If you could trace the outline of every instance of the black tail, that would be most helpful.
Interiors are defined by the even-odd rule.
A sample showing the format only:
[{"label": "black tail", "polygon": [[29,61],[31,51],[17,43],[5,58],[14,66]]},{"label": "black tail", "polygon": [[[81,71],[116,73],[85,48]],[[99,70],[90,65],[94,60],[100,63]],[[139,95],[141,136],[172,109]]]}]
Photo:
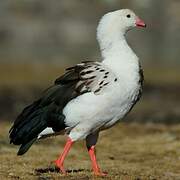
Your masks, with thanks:
[{"label": "black tail", "polygon": [[20,115],[18,116],[9,132],[10,143],[12,143],[15,145],[21,145],[21,146],[18,152],[18,155],[23,155],[31,146],[36,140],[38,136],[45,128],[50,127],[56,132],[60,132],[59,131],[64,129],[65,127],[64,118],[65,120],[64,114],[63,116],[62,111],[61,106],[60,106],[54,102],[46,103],[41,99],[40,99],[24,109]]},{"label": "black tail", "polygon": [[33,103],[33,104],[25,108],[22,113],[18,116],[14,123],[14,124],[10,130],[10,143],[12,143],[16,145],[21,145],[18,155],[21,155],[25,153],[30,147],[37,138],[39,133],[43,131],[47,126],[47,122],[48,114],[47,107],[42,107],[44,108],[39,107],[40,100]]},{"label": "black tail", "polygon": [[75,90],[74,92],[74,88],[76,85],[76,81],[74,82],[73,80],[69,80],[67,84],[67,82],[62,84],[57,84],[53,86],[46,90],[41,98],[32,104],[25,108],[19,116],[18,116],[9,132],[10,143],[12,143],[16,145],[21,145],[20,149],[19,150],[18,155],[20,155],[24,154],[28,150],[38,137],[38,136],[45,128],[50,127],[56,132],[58,132],[64,129],[65,129],[66,125],[64,121],[65,117],[62,112],[66,104],[72,99],[78,95],[78,94]]},{"label": "black tail", "polygon": [[26,153],[34,142],[35,142],[37,138],[35,138],[33,139],[27,143],[26,144],[22,144],[20,147],[18,152],[17,155],[22,155]]}]

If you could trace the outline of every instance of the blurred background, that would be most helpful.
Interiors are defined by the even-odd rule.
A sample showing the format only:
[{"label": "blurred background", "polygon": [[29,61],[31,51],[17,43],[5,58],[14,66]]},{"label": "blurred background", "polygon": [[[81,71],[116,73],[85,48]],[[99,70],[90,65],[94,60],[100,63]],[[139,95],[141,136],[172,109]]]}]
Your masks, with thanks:
[{"label": "blurred background", "polygon": [[100,54],[98,45],[96,39],[96,27],[99,20],[106,12],[124,8],[129,8],[134,10],[147,24],[147,28],[134,30],[128,33],[128,41],[141,60],[142,65],[144,69],[145,79],[144,93],[140,102],[130,114],[126,118],[126,122],[159,123],[165,123],[172,124],[180,122],[180,74],[179,70],[180,66],[180,10],[180,0],[165,0],[161,1],[153,0],[75,0],[51,0],[1,0],[0,3],[0,108],[0,121],[13,121],[19,112],[27,105],[40,96],[44,89],[51,85],[55,79],[63,73],[65,68],[73,64],[78,63],[83,60],[100,60]]}]

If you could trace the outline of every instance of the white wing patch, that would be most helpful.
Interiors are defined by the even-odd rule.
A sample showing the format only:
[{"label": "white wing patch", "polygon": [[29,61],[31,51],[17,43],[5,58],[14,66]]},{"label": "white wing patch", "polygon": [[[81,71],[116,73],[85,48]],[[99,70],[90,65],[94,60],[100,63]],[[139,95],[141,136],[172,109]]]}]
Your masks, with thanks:
[{"label": "white wing patch", "polygon": [[99,94],[109,85],[117,81],[117,79],[114,73],[107,67],[103,64],[99,62],[86,62],[76,65],[79,66],[83,67],[79,74],[80,78],[80,80],[77,84],[76,88],[79,89],[80,89],[81,92],[86,91],[90,91],[96,93],[94,94]]}]

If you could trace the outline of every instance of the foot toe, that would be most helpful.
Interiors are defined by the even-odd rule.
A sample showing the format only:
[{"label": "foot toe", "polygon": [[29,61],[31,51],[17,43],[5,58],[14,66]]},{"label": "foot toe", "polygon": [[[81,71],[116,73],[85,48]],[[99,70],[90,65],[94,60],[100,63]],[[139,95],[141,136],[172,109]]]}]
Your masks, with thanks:
[{"label": "foot toe", "polygon": [[56,160],[55,163],[56,167],[58,167],[61,171],[62,173],[66,175],[67,174],[63,165],[60,161]]},{"label": "foot toe", "polygon": [[95,176],[107,176],[109,174],[106,172],[95,172],[95,174],[94,172]]}]

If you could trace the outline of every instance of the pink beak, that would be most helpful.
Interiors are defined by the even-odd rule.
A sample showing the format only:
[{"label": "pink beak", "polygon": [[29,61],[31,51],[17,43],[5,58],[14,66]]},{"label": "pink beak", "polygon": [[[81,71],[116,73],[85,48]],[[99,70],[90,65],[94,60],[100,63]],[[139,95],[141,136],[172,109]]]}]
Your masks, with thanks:
[{"label": "pink beak", "polygon": [[141,27],[146,27],[146,25],[143,20],[142,20],[138,17],[136,20],[136,26]]}]

